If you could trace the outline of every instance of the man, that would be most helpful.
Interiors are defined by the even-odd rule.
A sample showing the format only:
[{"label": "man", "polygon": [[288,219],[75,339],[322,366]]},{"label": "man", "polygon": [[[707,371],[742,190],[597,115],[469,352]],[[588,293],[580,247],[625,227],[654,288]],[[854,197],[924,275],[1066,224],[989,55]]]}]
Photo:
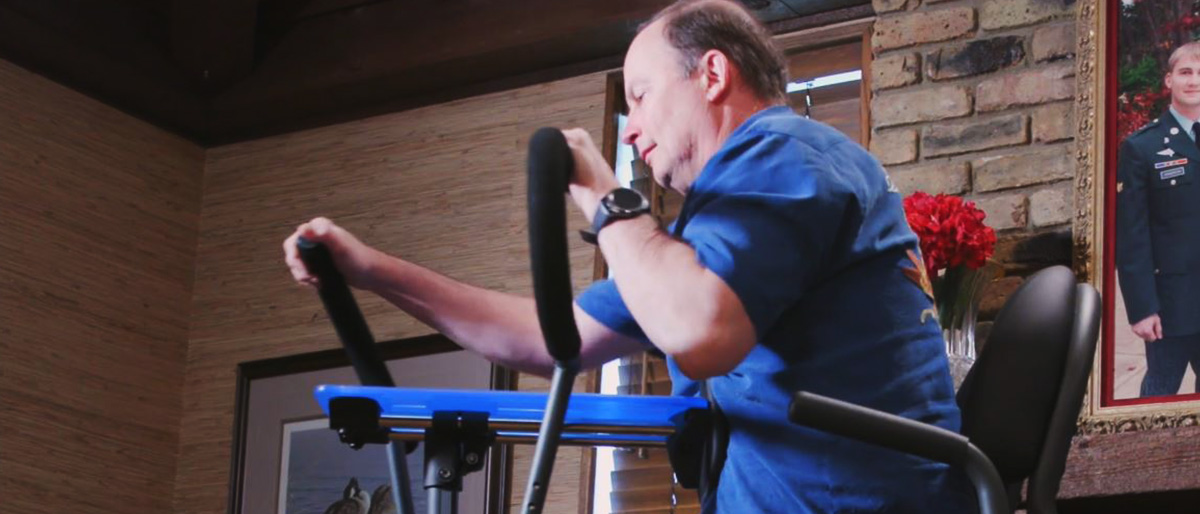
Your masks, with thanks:
[{"label": "man", "polygon": [[1160,117],[1129,136],[1119,147],[1116,204],[1117,229],[1115,246],[1118,275],[1132,332],[1145,341],[1147,371],[1140,388],[1141,396],[1173,395],[1179,391],[1188,363],[1194,371],[1200,371],[1200,199],[1200,186],[1194,177],[1200,172],[1200,153],[1196,141],[1197,122],[1200,118],[1200,41],[1178,47],[1170,56],[1164,81],[1171,94],[1171,106]]},{"label": "man", "polygon": [[[696,394],[706,378],[711,399],[721,407],[731,430],[717,492],[705,499],[704,512],[960,512],[964,501],[961,482],[942,465],[789,424],[786,414],[791,392],[802,389],[891,412],[957,431],[959,419],[938,324],[920,318],[932,302],[920,283],[917,240],[905,222],[900,199],[877,162],[859,146],[831,128],[795,115],[785,104],[786,67],[765,30],[736,3],[691,0],[668,7],[643,28],[632,43],[624,65],[625,91],[630,111],[623,139],[637,148],[660,184],[687,194],[678,219],[666,233],[633,202],[620,209],[617,179],[584,130],[564,131],[577,163],[568,193],[597,230],[598,243],[616,278],[594,284],[576,300],[576,317],[582,339],[581,364],[587,368],[652,345],[666,354],[677,394]],[[462,344],[502,364],[547,375],[553,365],[541,342],[532,301],[467,286],[368,248],[325,219],[302,225],[284,245],[296,279],[311,281],[291,247],[297,234],[328,243],[352,285],[375,292]]]}]

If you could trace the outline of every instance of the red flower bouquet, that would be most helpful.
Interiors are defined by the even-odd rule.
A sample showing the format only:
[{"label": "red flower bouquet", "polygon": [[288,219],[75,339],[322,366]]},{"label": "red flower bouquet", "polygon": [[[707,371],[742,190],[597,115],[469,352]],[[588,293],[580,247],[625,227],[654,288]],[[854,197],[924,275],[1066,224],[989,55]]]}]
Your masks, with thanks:
[{"label": "red flower bouquet", "polygon": [[936,280],[941,271],[965,265],[969,269],[980,269],[993,254],[996,241],[995,231],[983,223],[986,214],[972,203],[955,196],[940,194],[933,196],[919,191],[904,199],[903,204],[908,223],[920,240],[920,249],[929,277]]},{"label": "red flower bouquet", "polygon": [[999,266],[990,261],[995,249],[996,239],[995,231],[984,223],[986,214],[970,202],[955,196],[940,194],[933,196],[919,191],[904,199],[903,205],[908,223],[918,237],[926,275],[930,284],[939,322],[947,341],[947,352],[950,357],[951,373],[957,387],[974,360],[976,352],[974,334],[977,312],[984,288],[998,276]]}]

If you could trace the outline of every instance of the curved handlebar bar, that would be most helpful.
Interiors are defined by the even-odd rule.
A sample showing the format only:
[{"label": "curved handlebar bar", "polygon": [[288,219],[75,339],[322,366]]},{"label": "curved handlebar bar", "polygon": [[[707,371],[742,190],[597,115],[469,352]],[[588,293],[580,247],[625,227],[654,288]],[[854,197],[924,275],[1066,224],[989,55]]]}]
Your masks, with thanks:
[{"label": "curved handlebar bar", "polygon": [[528,200],[529,234],[534,292],[540,325],[549,353],[560,363],[572,362],[579,356],[580,338],[574,317],[572,288],[567,251],[566,207],[564,197],[574,165],[572,153],[561,131],[553,128],[543,128],[535,132],[529,144],[528,175]]},{"label": "curved handlebar bar", "polygon": [[318,293],[342,344],[348,355],[362,385],[393,387],[394,383],[383,361],[378,355],[372,334],[344,278],[335,266],[331,254],[325,245],[299,237],[297,247],[301,259],[310,273],[319,280]]}]

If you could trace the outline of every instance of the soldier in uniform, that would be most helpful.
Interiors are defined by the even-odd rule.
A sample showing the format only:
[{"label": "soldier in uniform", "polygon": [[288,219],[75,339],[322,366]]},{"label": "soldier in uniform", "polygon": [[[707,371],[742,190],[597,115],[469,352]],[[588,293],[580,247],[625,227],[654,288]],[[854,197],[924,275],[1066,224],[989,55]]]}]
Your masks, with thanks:
[{"label": "soldier in uniform", "polygon": [[1141,397],[1177,394],[1189,362],[1194,371],[1200,371],[1200,179],[1200,149],[1197,145],[1200,115],[1200,41],[1179,46],[1170,56],[1164,81],[1171,94],[1171,107],[1158,118],[1129,136],[1119,147],[1116,193],[1116,267],[1132,331],[1145,342],[1147,371],[1140,388]]}]

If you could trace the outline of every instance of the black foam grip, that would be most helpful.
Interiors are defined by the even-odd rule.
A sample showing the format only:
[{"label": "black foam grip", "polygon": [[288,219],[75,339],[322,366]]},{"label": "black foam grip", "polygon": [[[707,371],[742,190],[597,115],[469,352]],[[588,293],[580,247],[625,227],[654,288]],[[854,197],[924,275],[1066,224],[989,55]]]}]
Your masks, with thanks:
[{"label": "black foam grip", "polygon": [[383,361],[379,356],[370,330],[344,278],[336,267],[328,249],[322,244],[299,237],[297,243],[298,252],[309,273],[319,280],[319,295],[339,338],[349,357],[362,385],[393,387],[394,383]]},{"label": "black foam grip", "polygon": [[549,353],[559,362],[568,362],[577,358],[580,348],[580,338],[574,317],[573,298],[567,248],[566,208],[564,196],[574,165],[571,151],[561,131],[553,128],[543,128],[536,131],[530,141],[528,160],[528,200],[529,232],[534,293],[540,325]]},{"label": "black foam grip", "polygon": [[967,438],[957,433],[910,419],[811,393],[801,391],[794,394],[789,409],[789,419],[794,423],[838,435],[961,467],[966,462],[969,443]]}]

